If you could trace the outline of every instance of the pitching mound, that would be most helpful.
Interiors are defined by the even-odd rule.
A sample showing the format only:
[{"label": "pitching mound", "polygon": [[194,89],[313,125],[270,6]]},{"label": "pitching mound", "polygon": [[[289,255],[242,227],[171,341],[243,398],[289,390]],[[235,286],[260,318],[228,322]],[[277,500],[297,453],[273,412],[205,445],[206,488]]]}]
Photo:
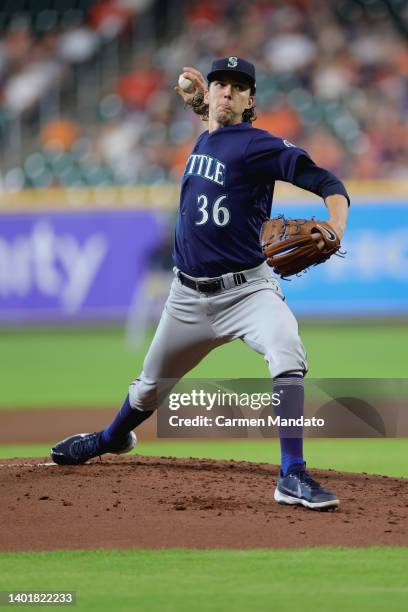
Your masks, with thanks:
[{"label": "pitching mound", "polygon": [[339,511],[323,513],[311,511],[300,507],[279,506],[272,499],[278,467],[244,462],[146,457],[96,459],[87,465],[70,467],[55,466],[44,459],[0,461],[2,511],[1,550],[6,551],[95,548],[171,547],[212,548],[296,547],[336,545],[340,546],[408,545],[408,488],[406,480],[386,477],[313,470],[312,474],[325,486],[337,493],[341,501]]}]

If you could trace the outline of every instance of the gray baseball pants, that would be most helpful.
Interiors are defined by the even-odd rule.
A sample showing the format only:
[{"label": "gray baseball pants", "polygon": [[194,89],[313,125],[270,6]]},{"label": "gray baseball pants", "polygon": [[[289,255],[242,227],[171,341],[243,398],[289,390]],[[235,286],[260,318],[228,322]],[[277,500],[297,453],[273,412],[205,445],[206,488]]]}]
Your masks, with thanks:
[{"label": "gray baseball pants", "polygon": [[[223,344],[239,338],[257,352],[263,355],[268,364],[272,378],[289,371],[307,371],[307,362],[304,348],[299,336],[297,321],[285,302],[280,286],[267,264],[263,263],[259,266],[243,272],[249,282],[236,287],[233,281],[233,274],[222,275],[225,289],[215,294],[205,294],[184,286],[176,276],[173,283],[151,346],[145,358],[141,375],[129,385],[129,400],[132,407],[145,412],[157,409],[157,389],[160,379],[174,379],[174,384],[201,361],[211,350]],[[202,278],[194,280],[209,280]]]}]

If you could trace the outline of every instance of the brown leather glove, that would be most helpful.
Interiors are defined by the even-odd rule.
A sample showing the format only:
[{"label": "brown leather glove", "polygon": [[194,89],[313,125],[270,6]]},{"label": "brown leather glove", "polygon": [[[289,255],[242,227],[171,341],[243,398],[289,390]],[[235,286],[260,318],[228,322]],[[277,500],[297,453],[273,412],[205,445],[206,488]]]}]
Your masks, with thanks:
[{"label": "brown leather glove", "polygon": [[283,278],[300,273],[309,267],[317,265],[327,260],[340,249],[340,239],[328,222],[316,220],[296,219],[285,219],[282,215],[266,221],[262,224],[260,239],[262,249],[267,259],[267,263],[278,274]]}]

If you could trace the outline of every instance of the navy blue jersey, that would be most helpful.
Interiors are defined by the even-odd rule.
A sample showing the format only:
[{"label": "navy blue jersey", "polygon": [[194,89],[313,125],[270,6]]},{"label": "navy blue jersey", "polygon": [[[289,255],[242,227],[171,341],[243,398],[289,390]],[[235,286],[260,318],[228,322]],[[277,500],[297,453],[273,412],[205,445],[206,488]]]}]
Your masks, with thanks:
[{"label": "navy blue jersey", "polygon": [[260,247],[259,236],[263,221],[270,218],[275,180],[293,182],[296,164],[300,156],[308,156],[305,151],[265,131],[253,127],[246,122],[237,125],[220,128],[210,133],[207,131],[200,135],[194,148],[187,161],[181,187],[180,204],[176,226],[173,256],[175,264],[180,270],[194,277],[213,277],[258,266],[265,259]]}]

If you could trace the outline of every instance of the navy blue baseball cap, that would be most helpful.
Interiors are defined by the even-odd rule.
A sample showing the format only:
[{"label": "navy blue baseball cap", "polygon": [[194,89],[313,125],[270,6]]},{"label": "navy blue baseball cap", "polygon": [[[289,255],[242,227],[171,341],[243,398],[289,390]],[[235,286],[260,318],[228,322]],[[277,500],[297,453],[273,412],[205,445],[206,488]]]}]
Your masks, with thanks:
[{"label": "navy blue baseball cap", "polygon": [[209,83],[215,80],[220,80],[227,75],[229,76],[236,75],[251,87],[251,95],[255,94],[256,88],[256,83],[255,66],[251,63],[237,56],[228,57],[216,60],[212,64],[211,71],[207,74],[207,79]]}]

